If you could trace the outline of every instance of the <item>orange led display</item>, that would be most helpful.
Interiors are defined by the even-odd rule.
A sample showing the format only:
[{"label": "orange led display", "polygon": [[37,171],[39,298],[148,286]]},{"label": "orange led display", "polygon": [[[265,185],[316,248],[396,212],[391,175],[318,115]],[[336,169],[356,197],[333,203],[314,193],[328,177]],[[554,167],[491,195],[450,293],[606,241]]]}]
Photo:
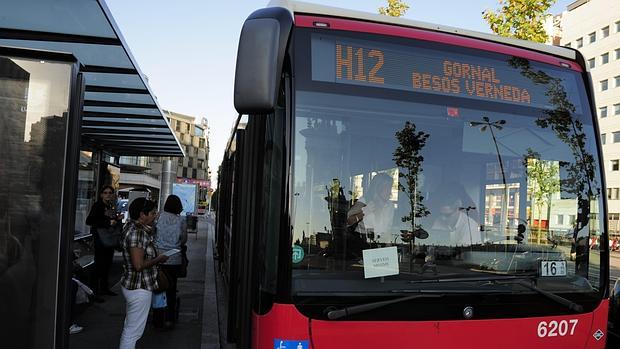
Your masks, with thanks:
[{"label": "orange led display", "polygon": [[[336,44],[336,77],[343,80],[343,71],[347,72],[344,79],[362,82],[369,82],[375,84],[384,84],[384,78],[378,75],[384,63],[384,54],[381,50],[373,49],[370,50],[362,48],[358,48],[347,45]],[[343,47],[346,52],[346,55],[343,54]],[[355,66],[355,75],[352,74]]]},{"label": "orange led display", "polygon": [[414,89],[430,90],[447,93],[456,94],[465,94],[482,98],[531,104],[531,96],[527,89],[507,84],[503,84],[501,80],[497,77],[495,68],[447,60],[443,60],[443,76],[420,72],[412,71],[412,85]]},{"label": "orange led display", "polygon": [[428,56],[408,57],[397,52],[391,53],[390,60],[386,61],[385,56],[385,51],[377,49],[336,43],[335,52],[336,78],[344,82],[348,81],[367,83],[374,85],[385,85],[388,77],[388,86],[393,85],[403,86],[401,77],[406,79],[406,75],[399,75],[399,71],[409,75],[411,80],[408,89],[419,90],[487,99],[528,104],[532,103],[531,94],[527,87],[518,86],[513,77],[503,76],[511,82],[506,83],[502,81],[502,76],[506,71],[494,67],[446,59],[429,59]]}]

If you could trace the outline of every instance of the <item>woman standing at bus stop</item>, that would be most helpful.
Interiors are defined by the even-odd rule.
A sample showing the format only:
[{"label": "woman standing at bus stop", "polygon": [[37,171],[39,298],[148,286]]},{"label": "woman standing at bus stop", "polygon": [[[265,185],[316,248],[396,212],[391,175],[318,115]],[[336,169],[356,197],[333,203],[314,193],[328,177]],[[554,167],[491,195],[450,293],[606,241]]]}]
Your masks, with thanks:
[{"label": "woman standing at bus stop", "polygon": [[121,280],[122,292],[126,300],[126,314],[123,331],[121,337],[119,349],[134,349],[137,341],[142,336],[147,320],[151,303],[153,292],[158,286],[157,279],[158,265],[168,260],[168,256],[157,253],[154,242],[153,230],[151,226],[157,214],[155,203],[144,198],[137,198],[130,204],[129,209],[130,220],[123,229],[123,239],[121,244],[124,259],[123,274]]},{"label": "woman standing at bus stop", "polygon": [[[156,245],[160,253],[173,249],[183,250],[187,241],[187,229],[186,220],[179,214],[184,210],[179,196],[171,195],[166,199],[164,206],[164,212],[161,213],[157,221]],[[166,292],[167,305],[165,309],[155,309],[154,318],[154,323],[156,327],[172,328],[176,318],[176,296],[177,280],[180,273],[182,261],[182,254],[178,253],[170,256],[169,260],[161,266],[167,273],[170,278],[170,286]]]},{"label": "woman standing at bus stop", "polygon": [[120,230],[120,221],[117,216],[114,205],[114,188],[109,185],[105,185],[101,190],[99,198],[93,205],[86,220],[86,224],[91,226],[91,233],[94,238],[94,247],[95,251],[94,258],[95,272],[96,276],[95,287],[97,296],[96,300],[101,302],[104,300],[99,296],[104,295],[114,296],[117,294],[109,289],[109,271],[113,260],[114,250],[114,246],[106,246],[102,240],[102,236],[100,234],[111,227],[116,227],[117,225]]}]

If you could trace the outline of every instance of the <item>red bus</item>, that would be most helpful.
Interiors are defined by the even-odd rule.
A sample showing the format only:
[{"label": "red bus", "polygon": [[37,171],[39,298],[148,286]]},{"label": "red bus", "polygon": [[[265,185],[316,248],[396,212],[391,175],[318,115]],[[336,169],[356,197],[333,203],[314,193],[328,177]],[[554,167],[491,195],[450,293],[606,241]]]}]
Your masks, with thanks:
[{"label": "red bus", "polygon": [[[249,16],[243,27],[239,41],[234,96],[239,119],[231,135],[219,173],[216,233],[219,263],[229,291],[227,339],[241,348],[497,348],[605,348],[609,300],[609,258],[601,148],[590,79],[583,57],[579,51],[389,17],[294,2],[278,2]],[[591,236],[600,238],[600,249],[589,249]]]}]

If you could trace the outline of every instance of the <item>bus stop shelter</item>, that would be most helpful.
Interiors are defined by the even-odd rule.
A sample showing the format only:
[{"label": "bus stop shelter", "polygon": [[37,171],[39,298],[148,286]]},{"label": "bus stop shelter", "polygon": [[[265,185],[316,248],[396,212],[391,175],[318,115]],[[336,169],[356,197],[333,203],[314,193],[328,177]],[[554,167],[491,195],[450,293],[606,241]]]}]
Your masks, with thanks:
[{"label": "bus stop shelter", "polygon": [[76,221],[81,219],[104,180],[114,180],[114,171],[108,171],[119,156],[160,156],[183,157],[184,153],[147,82],[130,51],[104,0],[5,0],[0,3],[0,293],[3,305],[0,309],[0,344],[12,348],[67,348],[70,305],[70,289]]}]

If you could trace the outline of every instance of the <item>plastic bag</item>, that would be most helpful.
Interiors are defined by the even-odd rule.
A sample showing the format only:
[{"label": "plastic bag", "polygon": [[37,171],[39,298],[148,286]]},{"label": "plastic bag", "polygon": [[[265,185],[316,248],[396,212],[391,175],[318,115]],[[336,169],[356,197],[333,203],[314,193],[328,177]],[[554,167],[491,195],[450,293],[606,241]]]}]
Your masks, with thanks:
[{"label": "plastic bag", "polygon": [[154,309],[165,308],[167,305],[167,300],[165,291],[160,293],[153,293],[152,300],[152,308]]},{"label": "plastic bag", "polygon": [[78,304],[88,303],[89,301],[89,297],[93,296],[94,292],[86,285],[80,281],[75,278],[71,279],[78,285],[76,294],[75,303]]}]

